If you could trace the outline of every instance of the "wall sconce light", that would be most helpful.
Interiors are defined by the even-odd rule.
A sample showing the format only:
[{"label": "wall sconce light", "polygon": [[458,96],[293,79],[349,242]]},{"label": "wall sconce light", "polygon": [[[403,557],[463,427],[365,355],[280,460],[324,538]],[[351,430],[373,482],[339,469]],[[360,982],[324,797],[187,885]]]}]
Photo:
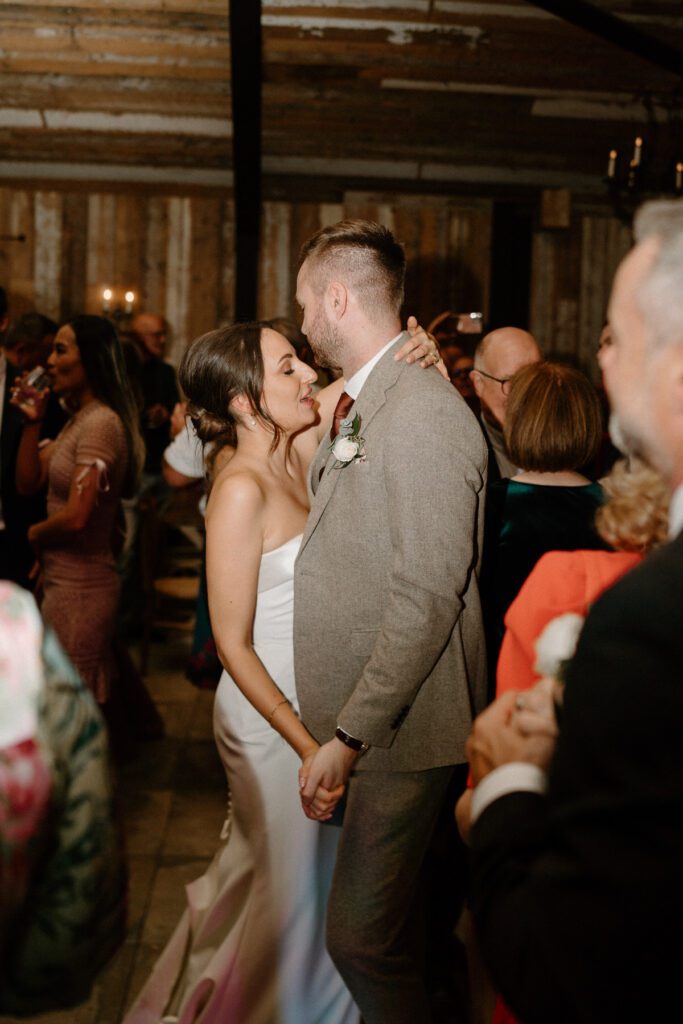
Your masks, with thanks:
[{"label": "wall sconce light", "polygon": [[128,289],[123,295],[123,304],[117,296],[115,290],[108,286],[102,289],[101,295],[102,301],[102,315],[111,319],[119,323],[130,318],[134,313],[136,297],[135,291]]}]

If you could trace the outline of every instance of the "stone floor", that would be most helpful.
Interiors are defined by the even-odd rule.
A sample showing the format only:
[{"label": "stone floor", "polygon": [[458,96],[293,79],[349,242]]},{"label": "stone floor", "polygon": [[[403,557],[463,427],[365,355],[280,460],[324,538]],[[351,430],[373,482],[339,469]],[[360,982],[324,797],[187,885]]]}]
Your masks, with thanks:
[{"label": "stone floor", "polygon": [[[130,879],[128,938],[97,983],[88,1002],[75,1009],[20,1019],[28,1024],[120,1024],[126,1008],[140,988],[159,952],[169,937],[185,904],[184,885],[202,873],[215,851],[225,815],[226,787],[224,773],[214,746],[211,725],[213,692],[198,691],[184,678],[183,669],[187,653],[186,640],[153,644],[147,687],[164,719],[165,738],[135,743],[116,768],[127,838]],[[21,1024],[19,1019],[0,1015],[0,1024]]]}]

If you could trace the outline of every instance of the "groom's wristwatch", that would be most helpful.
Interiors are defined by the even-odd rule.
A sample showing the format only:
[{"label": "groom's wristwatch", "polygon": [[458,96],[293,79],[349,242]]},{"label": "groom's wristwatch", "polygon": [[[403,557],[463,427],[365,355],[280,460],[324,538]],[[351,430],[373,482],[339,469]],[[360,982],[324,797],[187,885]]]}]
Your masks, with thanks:
[{"label": "groom's wristwatch", "polygon": [[335,732],[335,737],[347,746],[359,754],[365,753],[369,748],[369,744],[353,737],[338,725]]}]

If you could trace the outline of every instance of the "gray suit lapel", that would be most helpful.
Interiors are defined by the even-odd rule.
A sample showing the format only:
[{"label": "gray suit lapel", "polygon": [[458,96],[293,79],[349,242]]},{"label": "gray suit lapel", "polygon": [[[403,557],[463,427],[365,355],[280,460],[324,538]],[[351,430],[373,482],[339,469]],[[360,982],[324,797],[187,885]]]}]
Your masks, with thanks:
[{"label": "gray suit lapel", "polygon": [[[386,401],[386,393],[395,383],[402,369],[401,363],[394,360],[394,354],[406,339],[407,335],[405,331],[373,369],[358,398],[349,412],[350,419],[359,414],[361,421],[361,435],[365,436],[369,425],[376,414]],[[327,435],[322,441],[312,463],[309,479],[309,495],[312,495],[311,507],[300,549],[300,554],[305,547],[325,509],[343,472],[349,471],[350,467],[334,469],[335,460],[329,449],[329,439]],[[319,483],[318,478],[322,467],[323,473]]]}]

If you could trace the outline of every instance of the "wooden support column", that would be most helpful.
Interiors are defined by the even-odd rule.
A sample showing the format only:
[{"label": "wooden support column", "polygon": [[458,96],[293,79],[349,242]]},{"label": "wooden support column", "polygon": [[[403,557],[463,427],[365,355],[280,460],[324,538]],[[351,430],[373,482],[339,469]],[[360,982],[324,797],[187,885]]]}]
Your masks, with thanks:
[{"label": "wooden support column", "polygon": [[262,111],[261,90],[262,68],[261,0],[229,0],[233,142],[234,197],[235,205],[235,318],[239,320],[256,318],[261,207],[261,133]]}]

